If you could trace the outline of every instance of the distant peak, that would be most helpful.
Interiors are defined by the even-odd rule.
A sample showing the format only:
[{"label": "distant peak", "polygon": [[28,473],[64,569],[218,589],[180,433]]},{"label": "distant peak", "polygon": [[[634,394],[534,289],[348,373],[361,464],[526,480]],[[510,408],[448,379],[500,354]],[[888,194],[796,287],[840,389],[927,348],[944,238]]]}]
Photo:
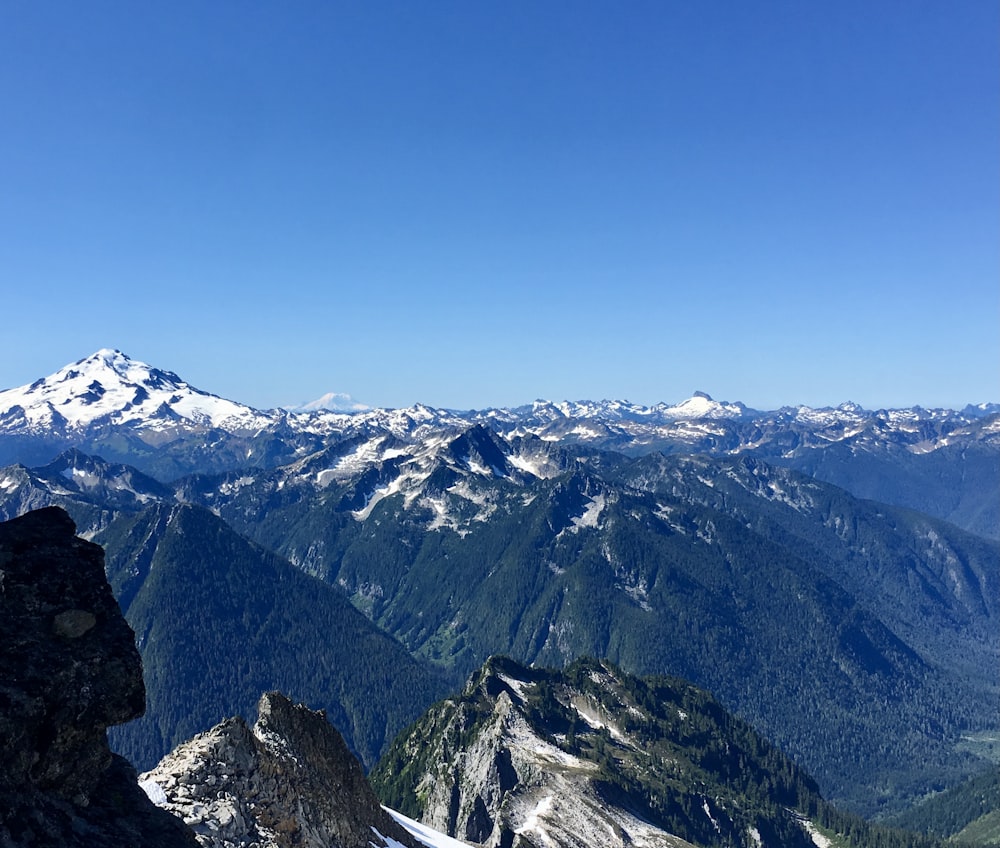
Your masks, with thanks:
[{"label": "distant peak", "polygon": [[327,392],[316,400],[295,406],[284,407],[290,411],[297,412],[307,412],[324,410],[338,412],[358,412],[367,411],[372,408],[366,404],[356,401],[350,394],[338,392]]},{"label": "distant peak", "polygon": [[86,357],[30,384],[0,393],[0,415],[17,406],[28,427],[52,426],[80,428],[100,422],[101,426],[124,423],[161,428],[184,420],[203,426],[210,422],[212,426],[228,425],[240,428],[254,428],[264,423],[253,409],[196,389],[173,372],[165,371],[129,357],[118,349],[103,348]]},{"label": "distant peak", "polygon": [[694,398],[700,398],[709,401],[713,401],[713,398],[707,393],[700,391],[695,391],[692,396]]}]

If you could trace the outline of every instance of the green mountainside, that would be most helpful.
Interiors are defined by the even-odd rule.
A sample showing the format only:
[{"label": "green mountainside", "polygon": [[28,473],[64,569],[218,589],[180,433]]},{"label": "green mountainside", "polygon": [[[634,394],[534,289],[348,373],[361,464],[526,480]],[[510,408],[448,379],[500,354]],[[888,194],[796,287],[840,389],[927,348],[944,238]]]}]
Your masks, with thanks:
[{"label": "green mountainside", "polygon": [[[867,501],[810,477],[751,458],[646,455],[633,458],[580,447],[569,450],[531,436],[505,440],[483,425],[415,440],[361,433],[279,466],[181,478],[168,489],[131,469],[74,453],[42,469],[2,469],[0,510],[61,503],[90,535],[101,530],[120,572],[114,582],[124,607],[130,608],[148,574],[126,578],[127,562],[148,562],[162,541],[175,570],[189,557],[198,569],[199,544],[181,544],[155,507],[135,516],[145,503],[197,502],[209,509],[192,537],[224,524],[324,583],[338,603],[344,597],[438,675],[464,677],[497,651],[526,662],[559,667],[583,655],[606,657],[634,674],[679,674],[707,689],[811,771],[829,797],[867,815],[891,814],[937,786],[954,784],[979,768],[975,753],[959,744],[963,734],[995,730],[1000,663],[1000,546],[918,513]],[[224,584],[223,562],[243,561],[240,580],[250,583],[262,552],[236,556],[243,540],[229,544],[204,572]],[[368,728],[351,740],[370,762],[382,745]],[[256,663],[273,663],[271,644],[250,635],[245,654],[260,653]],[[248,669],[235,675],[250,706],[256,696]],[[281,610],[298,631],[304,618],[290,597]],[[211,720],[250,707],[216,705],[203,711]],[[166,725],[147,736],[160,753],[168,745]],[[413,687],[408,718],[430,702]],[[168,652],[184,653],[173,634]],[[183,592],[175,590],[170,604],[181,605]],[[136,524],[133,540],[122,530]]]},{"label": "green mountainside", "polygon": [[261,692],[279,689],[302,702],[324,710],[365,763],[372,764],[396,731],[447,689],[448,677],[414,658],[352,607],[343,594],[239,536],[214,515],[198,507],[161,504],[116,520],[98,539],[106,547],[108,579],[134,632],[143,661],[148,705],[144,717],[113,731],[113,743],[140,769],[149,768],[178,743],[232,715],[250,715]]},{"label": "green mountainside", "polygon": [[975,676],[996,660],[1000,646],[1000,566],[1000,544],[960,530],[953,525],[910,510],[862,500],[837,487],[825,485],[808,476],[749,458],[720,460],[697,457],[668,457],[650,455],[628,464],[617,463],[608,469],[610,478],[629,486],[721,510],[755,533],[795,553],[852,593],[904,640],[937,665],[962,668]]},{"label": "green mountainside", "polygon": [[1000,811],[994,810],[974,820],[955,835],[954,841],[969,845],[988,846],[994,847],[1000,845]]},{"label": "green mountainside", "polygon": [[767,449],[751,452],[770,463],[784,465],[852,492],[855,496],[912,509],[946,520],[972,533],[991,539],[1000,539],[1000,456],[994,446],[978,442],[942,446],[927,453],[915,452],[901,445],[883,444],[880,450],[857,450],[849,443],[796,451],[790,456],[783,456]]},{"label": "green mountainside", "polygon": [[[928,839],[869,825],[856,817],[838,812],[823,800],[812,778],[704,691],[674,677],[634,677],[607,663],[582,658],[561,671],[525,667],[508,659],[492,658],[471,679],[461,695],[439,702],[397,738],[370,777],[384,803],[457,837],[498,845],[581,845],[588,828],[618,833],[613,844],[630,844],[639,821],[698,846],[813,846],[813,833],[828,834],[843,846],[918,846],[934,844]],[[576,821],[576,830],[562,838],[559,822]],[[639,830],[646,844],[660,844],[651,833]]]},{"label": "green mountainside", "polygon": [[928,799],[922,803],[904,812],[892,817],[889,821],[896,826],[942,838],[946,837],[967,845],[990,846],[1000,846],[1000,766],[995,766],[985,772]]},{"label": "green mountainside", "polygon": [[[973,758],[953,747],[963,730],[984,728],[995,722],[998,546],[933,519],[855,499],[843,490],[761,462],[653,456],[632,460],[613,454],[551,455],[551,478],[467,474],[454,461],[430,465],[416,495],[401,491],[370,504],[370,492],[400,478],[399,457],[322,488],[306,483],[340,460],[328,456],[295,478],[284,472],[182,482],[185,497],[200,496],[236,528],[346,591],[357,606],[415,653],[466,675],[498,650],[525,662],[560,666],[582,655],[603,656],[634,673],[676,673],[711,691],[811,770],[831,797],[871,816],[923,794],[930,780],[956,781],[975,767]],[[476,432],[476,467],[494,467],[520,446]],[[467,443],[455,455],[473,456]]]}]

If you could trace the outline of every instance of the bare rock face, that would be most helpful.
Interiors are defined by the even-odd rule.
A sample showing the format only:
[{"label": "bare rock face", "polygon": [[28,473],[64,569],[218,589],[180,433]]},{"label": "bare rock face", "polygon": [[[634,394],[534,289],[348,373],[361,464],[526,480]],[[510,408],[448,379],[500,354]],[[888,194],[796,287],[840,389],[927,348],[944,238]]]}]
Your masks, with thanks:
[{"label": "bare rock face", "polygon": [[105,577],[103,549],[76,537],[74,523],[62,509],[52,507],[0,524],[0,740],[0,846],[91,845],[123,846],[192,845],[192,836],[174,816],[167,817],[135,789],[132,766],[110,752],[106,728],[142,715],[145,699],[141,665],[131,629],[123,617]]},{"label": "bare rock face", "polygon": [[406,847],[420,845],[385,813],[371,789],[359,763],[322,712],[297,705],[278,692],[264,693],[258,705],[258,719],[252,730],[241,717],[230,718],[176,748],[152,770],[140,776],[140,784],[154,801],[182,817],[192,828],[204,848],[362,848],[396,843]]},{"label": "bare rock face", "polygon": [[461,695],[438,703],[399,737],[369,777],[390,806],[432,828],[487,848],[677,848],[722,844],[744,848],[815,848],[806,811],[820,809],[823,803],[811,778],[703,691],[677,678],[631,676],[607,662],[584,658],[559,671],[525,667],[508,658],[492,657],[471,679]]},{"label": "bare rock face", "polygon": [[516,692],[501,692],[495,696],[495,710],[481,723],[471,744],[462,751],[453,751],[449,762],[446,748],[439,752],[437,774],[424,774],[418,791],[428,799],[422,821],[429,827],[486,848],[532,848],[549,845],[558,848],[630,848],[694,848],[693,844],[637,817],[630,810],[609,803],[595,787],[600,777],[597,765],[569,754],[540,737],[523,714]]},{"label": "bare rock face", "polygon": [[421,799],[420,821],[433,829],[484,848],[592,848],[597,845],[603,848],[695,848],[693,844],[637,816],[628,806],[612,803],[600,793],[601,771],[597,763],[562,750],[531,720],[526,698],[537,684],[536,671],[519,667],[510,660],[494,659],[471,681],[462,697],[435,704],[413,729],[419,734],[421,725],[429,731],[416,746],[400,773],[410,767],[416,795]]}]

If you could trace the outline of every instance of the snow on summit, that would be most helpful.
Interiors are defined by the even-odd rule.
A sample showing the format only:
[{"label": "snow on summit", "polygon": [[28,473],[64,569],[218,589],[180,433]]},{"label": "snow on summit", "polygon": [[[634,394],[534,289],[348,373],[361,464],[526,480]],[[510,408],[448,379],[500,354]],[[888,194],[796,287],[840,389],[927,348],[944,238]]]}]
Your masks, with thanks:
[{"label": "snow on summit", "polygon": [[331,411],[336,412],[358,412],[367,411],[372,408],[367,405],[356,401],[350,394],[335,392],[329,392],[310,402],[286,407],[291,412]]},{"label": "snow on summit", "polygon": [[[507,440],[530,437],[550,442],[645,450],[669,443],[716,451],[724,441],[730,453],[759,447],[790,429],[808,433],[808,447],[849,440],[869,442],[895,439],[919,454],[947,445],[956,427],[973,428],[977,438],[995,439],[998,404],[982,404],[960,413],[919,408],[870,412],[852,403],[817,409],[800,406],[760,412],[739,402],[717,401],[701,391],[680,402],[644,406],[621,400],[553,402],[542,400],[517,408],[459,411],[429,407],[419,403],[404,409],[367,408],[345,395],[332,393],[301,407],[263,411],[197,389],[172,372],[149,366],[115,349],[103,349],[34,383],[0,392],[0,435],[32,433],[80,443],[89,429],[125,426],[151,444],[165,444],[183,435],[196,436],[210,428],[243,438],[273,427],[304,451],[314,438],[329,439],[388,434],[409,445],[482,424]],[[512,469],[535,476],[550,476],[559,469],[549,467],[544,452],[518,449],[507,460]]]},{"label": "snow on summit", "polygon": [[265,425],[269,419],[250,408],[194,388],[173,373],[157,369],[129,357],[119,350],[103,349],[31,384],[0,392],[0,416],[11,416],[19,407],[26,427],[60,425],[70,428],[83,428],[95,423],[142,423],[151,426],[183,421],[189,424],[212,427],[225,426],[229,429],[251,429]]},{"label": "snow on summit", "polygon": [[672,406],[662,405],[658,409],[664,418],[681,419],[739,419],[747,413],[747,408],[741,403],[732,403],[718,402],[704,392],[696,392],[691,398]]}]

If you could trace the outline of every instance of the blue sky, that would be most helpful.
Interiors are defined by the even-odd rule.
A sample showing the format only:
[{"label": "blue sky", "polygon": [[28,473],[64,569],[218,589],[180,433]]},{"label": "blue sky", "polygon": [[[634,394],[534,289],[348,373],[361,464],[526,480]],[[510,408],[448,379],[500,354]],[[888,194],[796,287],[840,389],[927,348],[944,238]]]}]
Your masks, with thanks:
[{"label": "blue sky", "polygon": [[853,400],[869,407],[961,405],[1000,398],[1000,7],[986,0],[881,2],[409,2],[173,2],[13,2],[0,5],[0,315],[0,389],[28,382],[105,346],[177,373],[200,388],[261,407],[295,403],[337,390],[372,405],[502,406],[543,398],[678,401],[698,390],[761,408]]}]

